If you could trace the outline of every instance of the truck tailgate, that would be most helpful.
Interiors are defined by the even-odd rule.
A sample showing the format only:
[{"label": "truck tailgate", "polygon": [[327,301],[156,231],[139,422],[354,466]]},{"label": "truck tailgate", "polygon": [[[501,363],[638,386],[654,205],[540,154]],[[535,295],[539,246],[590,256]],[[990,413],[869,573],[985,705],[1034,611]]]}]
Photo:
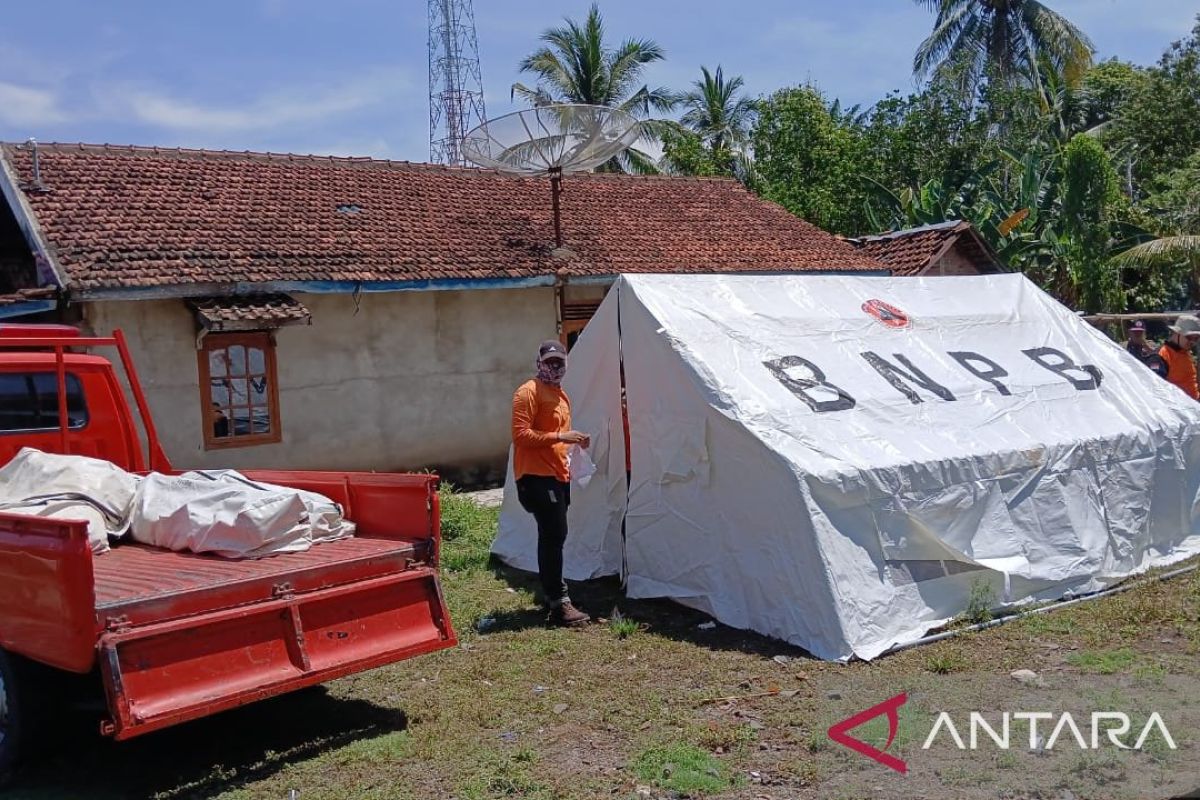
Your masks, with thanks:
[{"label": "truck tailgate", "polygon": [[125,544],[95,559],[97,617],[102,629],[99,657],[112,716],[108,732],[120,740],[274,695],[455,644],[434,566],[427,563],[429,541],[361,537],[317,545],[305,552],[241,562]]}]

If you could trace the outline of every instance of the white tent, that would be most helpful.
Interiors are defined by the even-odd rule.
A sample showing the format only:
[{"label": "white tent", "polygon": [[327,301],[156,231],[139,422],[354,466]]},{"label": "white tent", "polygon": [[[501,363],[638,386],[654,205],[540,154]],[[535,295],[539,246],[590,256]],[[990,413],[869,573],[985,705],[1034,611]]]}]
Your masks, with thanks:
[{"label": "white tent", "polygon": [[[565,567],[572,580],[623,573],[632,597],[666,597],[708,612],[724,623],[787,640],[824,659],[873,658],[899,643],[912,641],[964,611],[972,595],[1007,604],[1097,589],[1132,574],[1200,553],[1200,406],[1020,276],[900,278],[790,276],[625,276],[619,280],[574,348],[565,387],[572,399],[575,427],[592,435],[597,473],[586,487],[574,487]],[[510,479],[494,553],[515,567],[536,570],[535,528],[517,503]],[[627,388],[632,470],[628,493],[620,396],[622,360]]]}]

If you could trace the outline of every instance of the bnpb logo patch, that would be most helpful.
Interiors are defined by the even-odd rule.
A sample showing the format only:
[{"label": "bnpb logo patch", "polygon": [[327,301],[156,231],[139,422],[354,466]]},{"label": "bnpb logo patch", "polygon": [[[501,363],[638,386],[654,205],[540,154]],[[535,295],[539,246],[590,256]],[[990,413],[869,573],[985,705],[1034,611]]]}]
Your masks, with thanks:
[{"label": "bnpb logo patch", "polygon": [[910,319],[907,314],[895,306],[878,299],[872,299],[867,301],[861,306],[862,310],[887,326],[893,328],[904,328],[910,325]]}]

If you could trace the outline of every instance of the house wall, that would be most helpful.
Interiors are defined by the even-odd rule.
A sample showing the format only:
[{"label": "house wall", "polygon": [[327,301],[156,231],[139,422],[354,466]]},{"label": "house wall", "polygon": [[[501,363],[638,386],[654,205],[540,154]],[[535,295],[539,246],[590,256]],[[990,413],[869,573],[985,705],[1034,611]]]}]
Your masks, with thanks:
[{"label": "house wall", "polygon": [[979,275],[983,273],[970,258],[961,251],[960,247],[956,242],[942,257],[932,264],[923,274],[928,275]]},{"label": "house wall", "polygon": [[282,442],[275,444],[206,451],[203,442],[194,317],[181,300],[91,302],[85,306],[85,322],[94,333],[103,335],[118,327],[125,331],[168,456],[180,468],[202,467],[385,470],[435,468],[455,482],[494,480],[503,477],[510,435],[511,396],[516,386],[530,375],[538,341],[556,336],[553,288],[382,293],[361,295],[358,311],[348,295],[294,295],[312,311],[313,325],[284,328],[276,333]]}]

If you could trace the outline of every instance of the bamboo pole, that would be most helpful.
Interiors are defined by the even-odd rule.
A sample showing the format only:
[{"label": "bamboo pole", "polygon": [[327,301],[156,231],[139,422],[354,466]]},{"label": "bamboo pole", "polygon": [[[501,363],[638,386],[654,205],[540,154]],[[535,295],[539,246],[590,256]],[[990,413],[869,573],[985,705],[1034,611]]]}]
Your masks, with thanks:
[{"label": "bamboo pole", "polygon": [[1114,322],[1121,322],[1137,320],[1148,321],[1173,321],[1180,316],[1194,314],[1193,310],[1173,312],[1121,313],[1107,313],[1088,315],[1082,317],[1085,321],[1095,324],[1104,324]]}]

